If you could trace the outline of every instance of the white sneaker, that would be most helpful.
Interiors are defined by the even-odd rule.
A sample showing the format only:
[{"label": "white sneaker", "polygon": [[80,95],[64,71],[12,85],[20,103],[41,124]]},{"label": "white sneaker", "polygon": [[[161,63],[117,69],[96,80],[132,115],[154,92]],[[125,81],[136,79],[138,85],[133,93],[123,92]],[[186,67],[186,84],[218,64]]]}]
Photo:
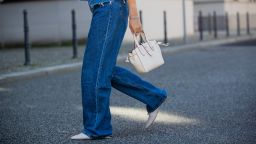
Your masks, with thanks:
[{"label": "white sneaker", "polygon": [[145,128],[148,128],[155,120],[158,114],[159,110],[159,108],[156,109],[156,110],[148,114],[149,116],[147,121],[146,124]]},{"label": "white sneaker", "polygon": [[75,135],[70,138],[73,140],[87,140],[92,139],[90,137],[83,133],[82,133]]}]

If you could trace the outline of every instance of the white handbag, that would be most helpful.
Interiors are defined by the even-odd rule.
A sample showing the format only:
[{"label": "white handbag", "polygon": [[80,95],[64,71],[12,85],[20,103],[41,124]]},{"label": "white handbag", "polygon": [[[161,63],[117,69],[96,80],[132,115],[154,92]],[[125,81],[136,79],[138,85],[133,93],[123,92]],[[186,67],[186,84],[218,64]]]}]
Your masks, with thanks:
[{"label": "white handbag", "polygon": [[151,40],[149,41],[146,37],[144,32],[139,33],[139,34],[143,40],[142,44],[139,44],[139,43],[135,34],[133,34],[133,36],[135,43],[135,47],[128,55],[126,62],[130,62],[133,65],[137,72],[142,73],[146,73],[150,71],[159,67],[164,64],[164,60],[162,55],[161,50],[156,40]]}]

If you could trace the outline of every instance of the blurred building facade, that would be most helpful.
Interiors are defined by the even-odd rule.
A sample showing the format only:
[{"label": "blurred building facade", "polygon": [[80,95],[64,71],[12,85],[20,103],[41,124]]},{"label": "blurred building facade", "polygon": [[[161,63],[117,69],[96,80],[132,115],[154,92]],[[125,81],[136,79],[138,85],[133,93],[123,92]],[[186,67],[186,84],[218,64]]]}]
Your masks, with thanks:
[{"label": "blurred building facade", "polygon": [[[0,7],[0,42],[2,46],[9,43],[23,43],[23,18],[22,11],[27,8],[29,21],[31,42],[43,43],[50,42],[59,42],[67,40],[71,40],[72,36],[71,23],[71,9],[76,9],[77,26],[78,30],[77,34],[79,39],[86,38],[89,28],[91,18],[91,14],[86,1],[74,0],[36,0],[32,1],[22,0],[2,0]],[[142,17],[144,30],[150,39],[163,39],[164,35],[163,24],[163,11],[167,11],[167,24],[168,38],[175,38],[183,36],[183,25],[182,0],[137,0],[138,10],[142,10]],[[194,31],[193,28],[193,0],[186,0],[186,20],[187,34],[192,35]],[[126,42],[132,41],[132,36],[128,27],[125,37]]]},{"label": "blurred building facade", "polygon": [[201,11],[204,17],[209,16],[213,16],[213,12],[215,11],[217,16],[218,23],[217,24],[219,28],[224,29],[225,27],[225,16],[226,12],[229,16],[229,25],[230,29],[235,29],[237,25],[237,20],[236,16],[238,12],[240,16],[241,29],[242,28],[243,30],[246,26],[246,13],[249,13],[250,21],[250,27],[252,28],[256,28],[256,0],[194,0],[194,22],[195,30],[199,29],[198,28],[197,26],[198,18],[199,11]]},{"label": "blurred building facade", "polygon": [[10,43],[22,43],[24,38],[23,19],[23,10],[26,9],[28,13],[29,28],[30,34],[30,38],[31,42],[44,43],[60,42],[65,40],[69,40],[72,38],[71,19],[71,10],[74,9],[76,10],[78,33],[77,31],[78,38],[83,38],[88,31],[89,23],[91,15],[89,10],[85,2],[77,0],[35,0],[31,1],[21,0],[5,0],[0,6],[0,41],[2,45]]},{"label": "blurred building facade", "polygon": [[197,16],[199,11],[202,11],[204,14],[213,13],[215,10],[218,15],[223,15],[227,12],[230,14],[235,14],[238,12],[242,14],[248,12],[252,14],[256,14],[256,0],[194,0],[194,10],[195,14],[193,15]]}]

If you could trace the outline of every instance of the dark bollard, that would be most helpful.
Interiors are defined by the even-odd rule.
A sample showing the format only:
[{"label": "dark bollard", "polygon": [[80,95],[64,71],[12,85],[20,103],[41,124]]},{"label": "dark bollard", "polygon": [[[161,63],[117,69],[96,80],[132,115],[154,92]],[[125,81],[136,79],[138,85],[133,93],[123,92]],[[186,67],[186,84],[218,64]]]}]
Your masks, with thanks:
[{"label": "dark bollard", "polygon": [[141,24],[143,24],[143,23],[142,10],[140,10],[139,13]]},{"label": "dark bollard", "polygon": [[73,59],[77,58],[78,57],[77,46],[77,34],[76,30],[77,32],[76,19],[76,15],[75,10],[72,10],[71,14],[72,12],[72,38],[73,52]]},{"label": "dark bollard", "polygon": [[247,29],[247,33],[249,36],[250,32],[250,22],[249,13],[247,11],[246,15],[246,19]]},{"label": "dark bollard", "polygon": [[240,36],[240,16],[238,12],[237,13],[237,36]]},{"label": "dark bollard", "polygon": [[[140,10],[139,13],[141,23],[143,26],[143,19],[142,14],[142,10]],[[141,36],[140,39],[140,43],[144,42],[143,41]]]},{"label": "dark bollard", "polygon": [[227,11],[225,15],[226,25],[226,36],[229,37],[230,36],[229,27],[229,19]]},{"label": "dark bollard", "polygon": [[213,14],[213,24],[214,34],[214,38],[217,39],[218,38],[217,27],[217,20],[216,11],[214,11]]},{"label": "dark bollard", "polygon": [[208,21],[208,33],[211,34],[212,32],[212,23],[211,18],[212,20],[211,15],[212,14],[208,13],[208,19],[207,17]]},{"label": "dark bollard", "polygon": [[202,11],[199,11],[198,20],[198,27],[200,36],[200,40],[203,40],[203,24],[202,15]]},{"label": "dark bollard", "polygon": [[23,10],[24,26],[24,43],[25,57],[25,61],[24,65],[29,65],[31,64],[30,55],[30,49],[29,34],[29,27],[27,14],[27,10]]},{"label": "dark bollard", "polygon": [[166,15],[166,11],[163,12],[164,22],[164,43],[168,43],[167,34],[167,24]]}]

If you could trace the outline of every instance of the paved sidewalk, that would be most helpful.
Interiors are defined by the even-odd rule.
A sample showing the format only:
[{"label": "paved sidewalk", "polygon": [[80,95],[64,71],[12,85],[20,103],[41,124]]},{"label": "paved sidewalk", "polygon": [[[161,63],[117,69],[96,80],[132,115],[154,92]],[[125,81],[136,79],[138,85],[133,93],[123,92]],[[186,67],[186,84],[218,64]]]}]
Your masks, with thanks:
[{"label": "paved sidewalk", "polygon": [[[166,89],[168,93],[168,97],[162,106],[159,114],[154,124],[148,129],[144,129],[147,116],[144,104],[120,92],[113,88],[111,93],[110,102],[110,108],[112,117],[113,135],[113,139],[85,141],[74,141],[69,138],[82,130],[82,112],[80,79],[81,73],[78,69],[68,72],[60,72],[48,75],[43,75],[32,78],[0,83],[0,144],[256,144],[256,97],[256,82],[255,78],[256,72],[256,41],[252,40],[253,43],[248,45],[248,41],[243,43],[221,46],[214,46],[192,49],[176,53],[163,53],[166,63],[158,69],[149,73],[141,75],[141,78],[151,82],[155,85]],[[123,61],[119,61],[117,65],[122,66],[135,72],[131,66]]]},{"label": "paved sidewalk", "polygon": [[[78,46],[78,59],[72,59],[72,47],[58,47],[36,48],[31,48],[31,58],[32,64],[29,66],[24,66],[24,50],[20,48],[21,49],[8,49],[0,50],[0,81],[5,79],[16,78],[22,76],[39,74],[52,72],[56,70],[70,70],[74,68],[80,68],[83,56],[85,46]],[[252,35],[243,35],[239,37],[232,37],[226,38],[224,34],[219,36],[220,38],[215,40],[212,36],[206,36],[205,41],[198,42],[198,36],[189,37],[186,44],[182,44],[182,39],[176,39],[169,40],[169,47],[162,47],[163,52],[173,52],[192,48],[203,47],[211,45],[217,45],[247,40],[254,39],[256,38],[256,34]],[[133,44],[125,43],[121,47],[118,59],[122,61],[133,46]]]}]

